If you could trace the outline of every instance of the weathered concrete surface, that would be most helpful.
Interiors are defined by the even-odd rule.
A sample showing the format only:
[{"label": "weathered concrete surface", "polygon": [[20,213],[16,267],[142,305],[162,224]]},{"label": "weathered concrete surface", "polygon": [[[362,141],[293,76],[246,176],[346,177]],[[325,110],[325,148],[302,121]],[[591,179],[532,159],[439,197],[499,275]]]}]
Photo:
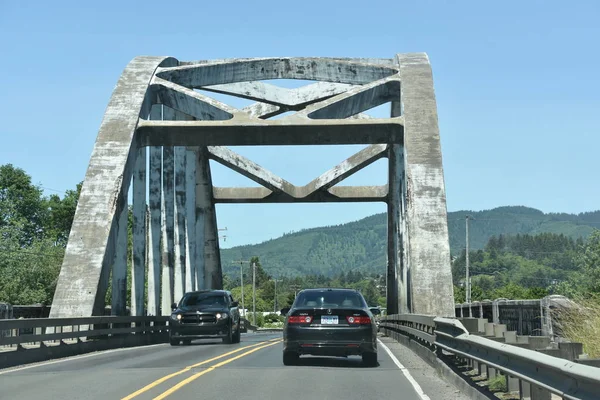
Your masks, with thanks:
[{"label": "weathered concrete surface", "polygon": [[[112,256],[122,260],[122,246],[117,246],[116,213],[124,203],[130,180],[134,174],[134,313],[143,313],[144,252],[148,251],[148,301],[150,313],[170,314],[170,304],[192,288],[221,288],[222,282],[215,206],[217,202],[251,202],[264,203],[385,201],[389,204],[388,307],[392,312],[404,311],[453,316],[444,184],[433,83],[427,56],[420,54],[399,55],[394,64],[389,60],[322,58],[274,58],[219,60],[184,63],[169,58],[156,70],[157,59],[150,72],[126,72],[121,80],[136,82],[124,90],[116,104],[111,104],[101,130],[84,187],[81,208],[74,224],[81,232],[100,220],[105,221],[92,227],[97,243],[79,243],[77,234],[71,238],[65,263],[69,272],[61,273],[56,309],[72,286],[73,270],[96,269],[85,284],[71,293],[79,294],[86,288],[96,305],[88,305],[81,315],[95,311],[102,303]],[[365,144],[369,146],[304,186],[295,186],[222,145],[308,145],[312,144]],[[382,157],[388,157],[390,162],[389,182],[383,186],[337,186],[341,181]],[[261,184],[262,188],[213,188],[209,162],[211,158]],[[240,110],[204,95],[193,89],[201,89],[256,100],[256,104]],[[162,161],[159,147],[150,148],[149,195],[149,226],[146,234],[145,187],[146,183],[144,151],[138,146],[162,146]],[[258,80],[279,78],[322,81],[301,88],[285,89]],[[373,119],[361,112],[388,102],[393,103],[390,118]],[[267,119],[287,111],[297,111],[292,115],[276,120]],[[113,291],[117,309],[121,309],[120,289]],[[116,283],[122,274],[120,267],[116,267]],[[139,163],[133,170],[137,155]]]},{"label": "weathered concrete surface", "polygon": [[[148,250],[148,315],[161,315],[161,304],[160,300],[161,292],[161,224],[162,180],[162,147],[149,147],[149,198],[148,205],[150,213],[150,217],[148,235],[149,245],[147,246]],[[162,119],[162,105],[154,105],[151,114],[151,119]]]},{"label": "weathered concrete surface", "polygon": [[[138,130],[142,144],[148,146],[224,146],[233,145],[237,146],[256,145],[313,145],[317,143],[322,145],[343,144],[368,144],[403,143],[403,122],[401,118],[393,120],[385,119],[356,119],[314,120],[301,118],[270,120],[234,118],[230,121],[150,121],[140,120]],[[242,125],[244,134],[240,134],[240,125]]]},{"label": "weathered concrete surface", "polygon": [[204,274],[202,285],[198,288],[215,289],[222,289],[222,275],[216,216],[216,211],[212,194],[212,182],[210,170],[208,150],[205,147],[198,152],[196,167],[196,213],[197,233],[196,238],[198,250],[203,251],[203,255],[198,258],[204,260],[197,265],[199,275],[202,267]]},{"label": "weathered concrete surface", "polygon": [[404,114],[404,145],[406,150],[407,206],[407,223],[409,239],[409,264],[407,270],[412,312],[416,313],[443,316],[454,316],[454,302],[450,260],[445,189],[437,113],[431,68],[426,54],[422,53],[397,55],[400,68],[401,88],[401,98]]},{"label": "weathered concrete surface", "polygon": [[198,248],[196,240],[196,160],[198,152],[198,148],[188,147],[186,150],[185,184],[186,198],[186,219],[185,232],[186,244],[185,248],[186,252],[185,277],[185,292],[196,290],[197,284],[197,250]]},{"label": "weathered concrete surface", "polygon": [[110,266],[114,259],[116,231],[120,197],[118,193],[127,192],[133,166],[132,162],[135,157],[134,137],[139,117],[147,92],[147,87],[158,65],[169,66],[178,65],[175,59],[163,57],[137,57],[126,68],[118,82],[103,118],[82,188],[53,301],[50,317],[87,316],[101,313],[104,308],[105,284]]},{"label": "weathered concrete surface", "polygon": [[[163,149],[163,173],[162,224],[161,228],[162,236],[162,256],[161,260],[162,268],[161,301],[161,311],[162,315],[170,315],[171,311],[171,304],[175,301],[174,294],[174,253],[175,249],[174,242],[174,151],[173,147],[164,146]],[[167,111],[166,106],[163,111],[163,116]]]},{"label": "weathered concrete surface", "polygon": [[119,212],[119,218],[117,228],[116,248],[114,262],[112,268],[111,315],[116,315],[121,316],[126,315],[127,278],[127,265],[128,243],[128,219],[127,192],[123,192],[122,195],[124,197]]},{"label": "weathered concrete surface", "polygon": [[338,59],[302,58],[265,58],[232,60],[221,63],[200,64],[161,68],[156,74],[160,78],[171,81],[183,86],[196,88],[213,85],[250,81],[277,79],[300,79],[352,84],[364,84],[396,74],[397,70],[393,67],[373,64],[369,65],[358,62]]},{"label": "weathered concrete surface", "polygon": [[146,176],[147,148],[139,148],[138,151],[135,168],[133,175],[133,229],[132,270],[132,282],[131,307],[132,315],[137,316],[145,315],[145,287],[146,265],[146,244],[147,240],[146,229]]}]

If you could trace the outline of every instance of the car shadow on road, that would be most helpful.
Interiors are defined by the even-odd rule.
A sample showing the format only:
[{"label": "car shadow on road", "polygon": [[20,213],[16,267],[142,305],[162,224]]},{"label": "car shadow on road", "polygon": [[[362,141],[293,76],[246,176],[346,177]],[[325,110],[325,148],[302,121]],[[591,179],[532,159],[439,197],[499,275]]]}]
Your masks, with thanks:
[{"label": "car shadow on road", "polygon": [[295,364],[295,366],[320,367],[337,368],[375,368],[379,366],[379,362],[375,365],[366,365],[360,357],[350,357],[346,358],[336,357],[324,357],[312,356],[306,357],[300,357]]}]

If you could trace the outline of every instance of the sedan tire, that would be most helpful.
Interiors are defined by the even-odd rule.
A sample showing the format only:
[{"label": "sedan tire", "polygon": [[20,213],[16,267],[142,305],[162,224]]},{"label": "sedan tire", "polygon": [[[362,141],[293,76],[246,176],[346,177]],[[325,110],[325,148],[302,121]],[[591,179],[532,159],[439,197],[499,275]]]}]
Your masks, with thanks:
[{"label": "sedan tire", "polygon": [[170,345],[173,346],[178,346],[180,345],[180,341],[176,339],[172,339],[171,337],[170,341]]},{"label": "sedan tire", "polygon": [[372,367],[377,366],[378,363],[377,358],[377,353],[367,352],[369,353],[363,353],[362,356],[363,363],[367,366]]},{"label": "sedan tire", "polygon": [[294,365],[298,362],[299,358],[299,357],[298,353],[292,352],[283,352],[283,364],[286,365]]}]

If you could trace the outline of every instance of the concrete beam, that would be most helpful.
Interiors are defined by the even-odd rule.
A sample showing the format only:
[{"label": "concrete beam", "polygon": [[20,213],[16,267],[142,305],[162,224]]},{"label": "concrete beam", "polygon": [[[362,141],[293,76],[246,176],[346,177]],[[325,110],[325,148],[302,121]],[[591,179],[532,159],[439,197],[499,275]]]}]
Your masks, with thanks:
[{"label": "concrete beam", "polygon": [[352,84],[364,84],[396,74],[398,70],[394,67],[374,64],[366,64],[349,60],[293,57],[295,58],[267,58],[241,59],[202,64],[192,64],[162,68],[157,74],[160,78],[171,81],[187,87],[198,88],[205,86],[242,82],[276,79],[300,79]]},{"label": "concrete beam", "polygon": [[154,121],[140,120],[137,131],[142,144],[148,146],[214,146],[281,145],[300,145],[363,144],[403,143],[403,118],[390,119],[367,119],[317,120],[303,119],[299,120],[289,120],[283,118],[276,120],[245,120],[243,124],[236,120],[228,121]]},{"label": "concrete beam", "polygon": [[381,158],[386,156],[387,145],[382,144],[371,145],[353,155],[344,161],[312,181],[299,190],[299,197],[305,197],[318,190],[328,189],[337,184],[351,175],[371,164]]},{"label": "concrete beam", "polygon": [[342,119],[347,118],[395,99],[400,91],[400,82],[397,76],[393,76],[382,80],[356,87],[338,95],[307,107],[303,110],[295,114],[288,117],[289,119],[304,116],[313,119]]},{"label": "concrete beam", "polygon": [[160,102],[169,107],[191,116],[200,120],[230,120],[238,110],[224,103],[218,101],[195,91],[162,79],[154,77],[151,89],[155,91],[158,96]]},{"label": "concrete beam", "polygon": [[137,147],[133,146],[134,136],[146,97],[148,85],[157,66],[177,65],[177,60],[163,57],[138,57],[131,61],[122,74],[111,97],[99,130],[98,135],[82,187],[52,305],[50,317],[81,317],[101,314],[104,310],[106,287],[103,283],[114,259],[116,234],[121,193],[127,192],[133,168],[133,161]]},{"label": "concrete beam", "polygon": [[353,85],[325,82],[318,82],[302,87],[292,89],[284,88],[274,85],[257,81],[251,81],[202,87],[202,89],[253,100],[277,106],[286,106],[289,108],[299,109],[307,105],[344,92],[354,87]]},{"label": "concrete beam", "polygon": [[146,173],[147,149],[143,147],[138,149],[133,177],[133,224],[132,275],[131,311],[133,316],[140,316],[145,315],[145,303],[146,249]]},{"label": "concrete beam", "polygon": [[296,196],[296,187],[292,184],[274,174],[270,171],[264,168],[243,156],[242,156],[223,146],[209,146],[208,151],[210,158],[224,165],[246,177],[256,182],[270,190],[276,192],[284,192],[291,196]]},{"label": "concrete beam", "polygon": [[317,191],[306,197],[296,197],[290,196],[284,193],[275,193],[268,189],[259,187],[213,187],[214,202],[219,203],[300,203],[325,202],[364,202],[387,201],[388,189],[386,184],[382,186],[336,186],[324,191]]},{"label": "concrete beam", "polygon": [[258,102],[244,108],[240,111],[247,113],[252,117],[263,119],[267,119],[280,114],[286,111],[280,107],[275,105]]},{"label": "concrete beam", "polygon": [[408,244],[410,296],[412,300],[411,311],[415,313],[442,316],[454,316],[454,303],[448,234],[445,188],[436,104],[431,69],[427,55],[422,53],[397,55],[402,80],[401,97],[405,128],[404,146],[406,150],[407,200],[407,222],[409,238]]}]

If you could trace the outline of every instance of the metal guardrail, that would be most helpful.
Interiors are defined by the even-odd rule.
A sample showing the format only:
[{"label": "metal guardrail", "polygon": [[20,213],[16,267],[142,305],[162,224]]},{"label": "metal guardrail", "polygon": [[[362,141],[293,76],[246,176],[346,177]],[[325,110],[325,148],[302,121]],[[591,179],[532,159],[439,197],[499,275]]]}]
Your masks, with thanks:
[{"label": "metal guardrail", "polygon": [[8,319],[0,320],[0,346],[19,346],[26,344],[60,341],[67,339],[87,340],[134,334],[143,335],[165,332],[169,329],[166,324],[168,317],[164,316],[153,317],[142,316],[138,317],[124,316],[100,316],[99,317],[65,318]]},{"label": "metal guardrail", "polygon": [[519,380],[518,389],[522,392],[523,382],[529,383],[532,391],[544,390],[558,395],[565,399],[578,399],[585,400],[598,399],[600,391],[600,368],[582,365],[535,351],[488,339],[468,332],[458,319],[406,314],[404,315],[392,315],[382,318],[381,327],[402,333],[418,341],[435,350],[439,358],[444,356],[444,351],[471,362],[486,366],[487,370],[496,370],[508,377]]}]

